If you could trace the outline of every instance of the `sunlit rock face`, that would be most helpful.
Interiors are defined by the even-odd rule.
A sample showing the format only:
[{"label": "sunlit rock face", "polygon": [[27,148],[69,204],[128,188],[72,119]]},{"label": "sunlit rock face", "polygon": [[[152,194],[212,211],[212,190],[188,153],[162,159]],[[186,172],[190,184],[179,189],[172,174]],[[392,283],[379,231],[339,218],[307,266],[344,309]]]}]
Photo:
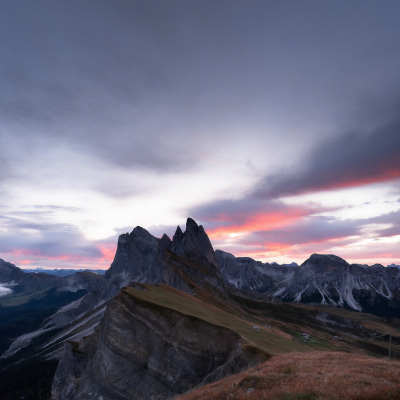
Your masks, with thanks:
[{"label": "sunlit rock face", "polygon": [[76,399],[98,399],[101,395],[102,400],[155,399],[167,399],[182,393],[202,383],[208,383],[241,370],[251,364],[253,355],[242,349],[240,336],[231,330],[208,323],[195,317],[189,316],[167,308],[136,299],[122,291],[109,305],[102,321],[93,336],[84,340],[79,344],[67,343],[53,382],[52,395],[53,400]]},{"label": "sunlit rock face", "polygon": [[312,254],[300,267],[293,267],[279,266],[258,262],[249,258],[237,258],[230,254],[217,250],[216,255],[221,272],[228,283],[248,293],[254,292],[263,294],[270,299],[276,298],[286,301],[294,302],[327,304],[375,314],[381,316],[398,317],[400,307],[400,269],[393,267],[374,266],[370,267],[354,264],[350,265],[340,257],[333,255]]}]

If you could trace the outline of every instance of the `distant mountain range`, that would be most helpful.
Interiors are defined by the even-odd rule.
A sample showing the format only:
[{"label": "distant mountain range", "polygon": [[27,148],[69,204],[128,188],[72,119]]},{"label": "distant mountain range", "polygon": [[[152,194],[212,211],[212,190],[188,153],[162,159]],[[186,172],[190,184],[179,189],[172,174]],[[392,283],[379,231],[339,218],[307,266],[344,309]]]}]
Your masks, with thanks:
[{"label": "distant mountain range", "polygon": [[90,272],[98,274],[103,275],[105,274],[106,270],[98,269],[75,269],[69,268],[59,269],[37,268],[30,268],[28,269],[22,269],[24,272],[29,273],[44,273],[52,275],[60,276],[61,277],[65,276],[72,275],[78,272]]},{"label": "distant mountain range", "polygon": [[[50,398],[50,380],[53,380],[51,399],[167,399],[252,366],[280,352],[331,349],[353,352],[384,355],[387,351],[384,341],[389,339],[388,332],[392,332],[393,346],[398,346],[400,322],[394,318],[400,316],[400,270],[396,267],[350,265],[338,256],[314,254],[300,266],[262,263],[245,257],[236,257],[220,250],[214,251],[205,230],[189,217],[184,232],[178,227],[172,239],[165,235],[159,240],[141,227],[119,237],[115,259],[104,276],[90,272],[80,272],[64,277],[38,273],[26,273],[9,263],[0,261],[0,284],[14,291],[0,298],[0,312],[10,316],[20,307],[36,311],[46,309],[45,305],[58,299],[57,308],[35,321],[36,327],[17,338],[11,337],[13,342],[0,359],[0,367],[5,375],[15,377],[16,372],[47,367],[48,374],[42,376],[43,382],[30,383],[33,392],[45,387],[42,398]],[[15,387],[0,382],[0,397],[5,400],[16,397]],[[28,400],[29,394],[17,392]]]},{"label": "distant mountain range", "polygon": [[230,254],[217,250],[216,255],[219,267],[224,279],[237,288],[245,291],[250,295],[254,292],[268,296],[269,300],[277,298],[284,301],[293,302],[326,304],[375,314],[388,317],[398,317],[400,309],[400,276],[398,267],[385,267],[376,265],[372,267],[367,267],[356,264],[351,265],[338,256],[314,254],[297,268],[264,264],[245,257],[237,258]]}]

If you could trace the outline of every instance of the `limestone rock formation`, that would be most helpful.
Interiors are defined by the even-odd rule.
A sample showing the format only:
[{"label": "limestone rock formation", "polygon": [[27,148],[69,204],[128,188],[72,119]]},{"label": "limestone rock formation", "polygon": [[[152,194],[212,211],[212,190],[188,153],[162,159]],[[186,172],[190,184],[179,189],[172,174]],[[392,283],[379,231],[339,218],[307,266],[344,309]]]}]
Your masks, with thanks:
[{"label": "limestone rock formation", "polygon": [[265,295],[267,299],[278,298],[284,301],[327,304],[376,314],[381,316],[398,317],[400,306],[400,272],[398,268],[392,267],[375,266],[369,267],[356,264],[351,265],[338,256],[330,255],[313,254],[298,268],[289,267],[266,264],[247,258],[237,258],[230,254],[217,250],[216,254],[219,266],[226,282],[248,293],[255,292]]},{"label": "limestone rock formation", "polygon": [[155,272],[155,262],[159,240],[152,235],[146,230],[138,226],[129,234],[123,234],[119,236],[116,254],[114,260],[109,269],[105,274],[105,278],[115,284],[119,288],[126,285],[133,280],[140,282],[143,281],[152,281],[156,282],[160,280],[162,274]]}]

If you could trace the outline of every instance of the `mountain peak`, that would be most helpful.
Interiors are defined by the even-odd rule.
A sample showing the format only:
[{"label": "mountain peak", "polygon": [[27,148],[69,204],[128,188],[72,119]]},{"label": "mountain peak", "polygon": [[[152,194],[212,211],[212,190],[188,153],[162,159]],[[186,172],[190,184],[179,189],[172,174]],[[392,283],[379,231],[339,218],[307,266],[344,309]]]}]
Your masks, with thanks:
[{"label": "mountain peak", "polygon": [[179,255],[188,258],[200,261],[206,261],[216,267],[217,263],[214,250],[208,237],[202,226],[197,224],[192,218],[188,218],[186,224],[186,229],[184,233],[181,230],[179,226],[178,226],[173,239],[173,250]]},{"label": "mountain peak", "polygon": [[180,243],[183,238],[184,235],[180,227],[181,226],[177,226],[176,232],[175,233],[173,237],[173,243],[176,245]]},{"label": "mountain peak", "polygon": [[112,264],[105,274],[105,279],[112,279],[120,285],[126,285],[134,278],[145,274],[149,268],[153,265],[156,255],[158,246],[160,239],[156,238],[145,229],[137,225],[130,234],[123,234],[119,236],[117,250]]},{"label": "mountain peak", "polygon": [[152,236],[148,231],[140,226],[136,226],[132,231],[130,235],[137,236]]},{"label": "mountain peak", "polygon": [[197,229],[200,227],[197,224],[193,219],[189,217],[190,218],[187,218],[186,226],[186,230],[193,229]]},{"label": "mountain peak", "polygon": [[343,259],[342,258],[332,254],[318,254],[314,253],[305,261],[301,264],[301,267],[306,266],[332,267],[345,267],[350,265]]}]

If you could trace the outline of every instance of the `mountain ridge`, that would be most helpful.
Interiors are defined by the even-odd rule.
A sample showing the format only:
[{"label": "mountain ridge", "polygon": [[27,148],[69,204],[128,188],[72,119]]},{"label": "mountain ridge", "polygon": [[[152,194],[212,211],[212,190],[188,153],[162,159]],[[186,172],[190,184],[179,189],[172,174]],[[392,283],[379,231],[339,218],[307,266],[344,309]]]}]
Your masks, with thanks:
[{"label": "mountain ridge", "polygon": [[[319,304],[362,311],[371,309],[378,315],[390,305],[393,314],[400,309],[398,288],[400,280],[398,268],[365,267],[348,263],[338,256],[313,254],[298,267],[263,263],[247,257],[237,257],[219,250],[214,251],[205,230],[189,217],[184,231],[178,226],[172,239],[165,235],[158,239],[141,227],[134,228],[132,232],[120,235],[114,260],[104,277],[98,276],[85,296],[61,308],[42,323],[39,330],[30,334],[33,340],[17,339],[14,346],[0,360],[29,360],[33,357],[45,356],[47,360],[61,360],[53,385],[53,399],[84,398],[89,389],[93,399],[102,396],[104,400],[132,398],[134,388],[123,378],[122,389],[114,387],[103,370],[107,364],[114,366],[116,376],[126,377],[127,372],[120,369],[118,365],[137,365],[129,374],[140,372],[148,384],[156,376],[166,385],[154,386],[154,396],[165,399],[189,389],[191,385],[202,385],[236,371],[234,359],[244,369],[260,358],[253,359],[245,351],[253,349],[267,357],[275,352],[315,349],[331,348],[365,352],[368,347],[381,354],[381,346],[364,342],[364,338],[380,336],[373,330],[354,321],[353,314],[330,314],[328,310],[315,308]],[[171,328],[180,322],[187,327],[193,317],[200,319],[203,328],[211,332],[209,341],[217,346],[219,327],[226,328],[242,338],[225,353],[224,363],[207,368],[183,390],[178,383],[181,378],[174,372],[170,384],[162,368],[162,362],[156,354],[162,354],[162,347],[172,345]],[[140,345],[148,342],[145,359],[152,360],[151,367],[136,357],[136,352],[124,353],[126,337],[131,337],[134,328],[138,336],[132,339],[140,354],[144,350]],[[183,367],[190,369],[192,354],[184,345],[176,355]],[[139,320],[129,309],[137,309],[156,325],[147,325],[144,317]],[[319,339],[314,343],[304,341],[304,329]],[[151,347],[148,339],[158,331],[157,347]],[[72,287],[79,287],[78,275],[70,279]],[[103,376],[104,385],[95,383],[95,376]],[[205,350],[204,359],[212,359],[212,351]],[[341,343],[336,342],[340,330],[345,332]],[[145,392],[135,398],[149,399],[149,392]],[[130,360],[128,364],[123,360],[118,361],[122,354]],[[72,391],[69,381],[76,383],[76,392]],[[195,335],[196,330],[192,327],[187,335]],[[189,306],[193,308],[189,315],[184,308]],[[204,349],[204,338],[197,344]],[[296,303],[307,303],[313,308],[309,308]],[[218,319],[209,320],[209,316],[216,314]],[[111,335],[113,340],[105,340]]]}]

